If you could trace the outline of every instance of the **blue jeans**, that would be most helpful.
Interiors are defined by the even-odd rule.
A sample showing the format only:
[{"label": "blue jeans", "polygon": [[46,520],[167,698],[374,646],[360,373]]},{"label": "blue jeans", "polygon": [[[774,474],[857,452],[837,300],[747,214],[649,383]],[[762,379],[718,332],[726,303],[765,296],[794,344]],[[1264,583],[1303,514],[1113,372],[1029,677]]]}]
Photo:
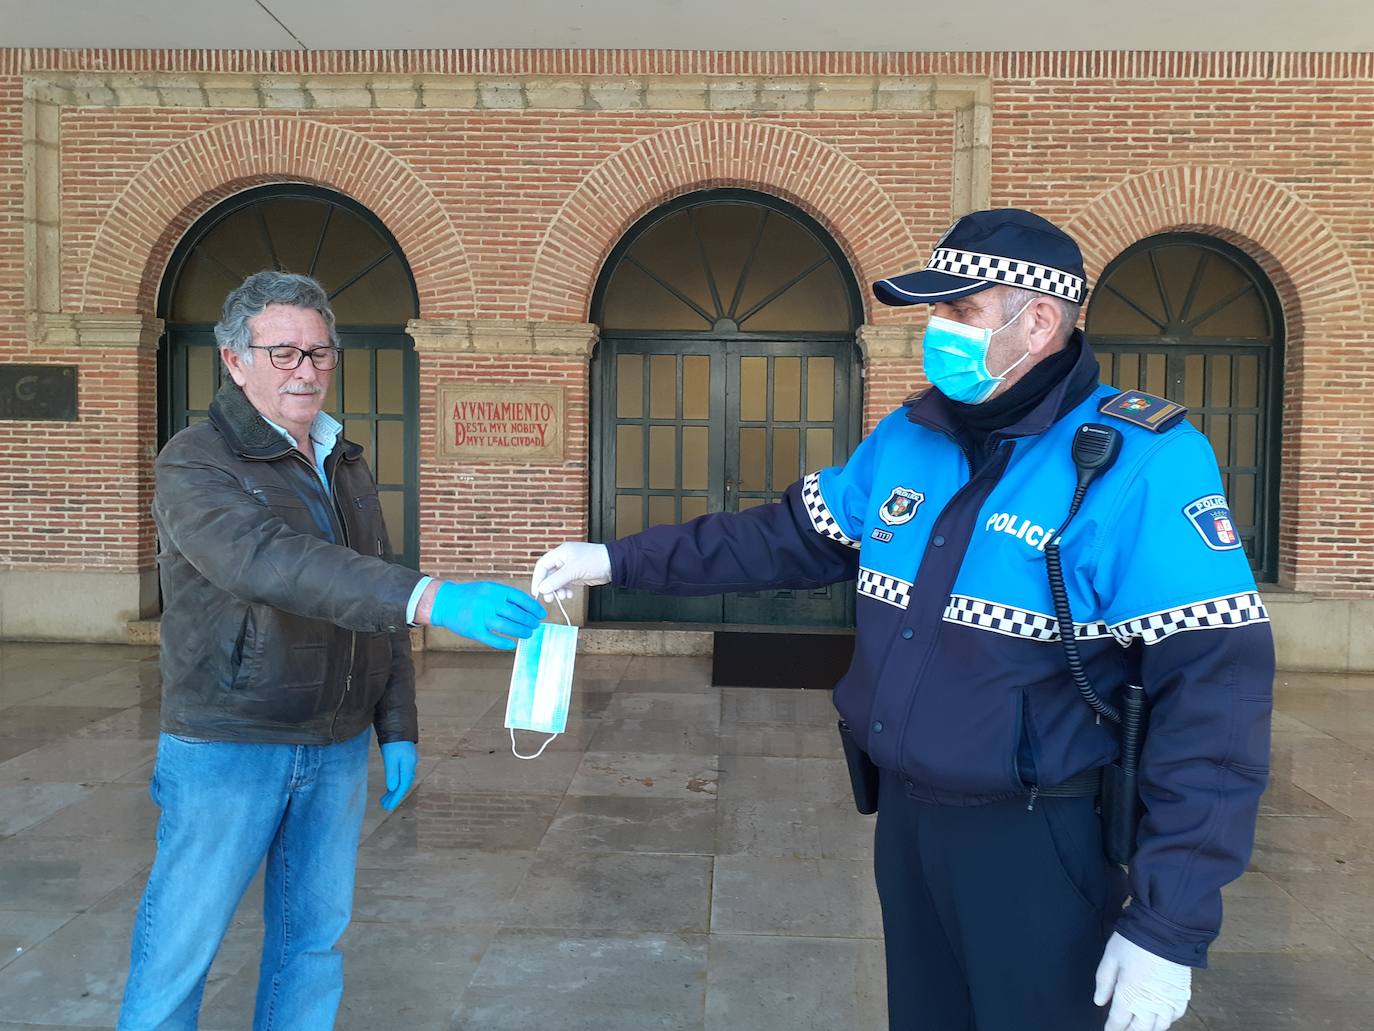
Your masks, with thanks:
[{"label": "blue jeans", "polygon": [[320,746],[213,742],[161,735],[151,787],[152,800],[160,807],[156,856],[134,923],[130,969],[118,1025],[119,1031],[195,1029],[207,974],[240,900],[265,857],[266,865],[264,906],[265,934],[253,1028],[257,1031],[332,1028],[343,989],[343,958],[336,944],[350,921],[357,851],[366,801],[369,730],[348,741]]}]

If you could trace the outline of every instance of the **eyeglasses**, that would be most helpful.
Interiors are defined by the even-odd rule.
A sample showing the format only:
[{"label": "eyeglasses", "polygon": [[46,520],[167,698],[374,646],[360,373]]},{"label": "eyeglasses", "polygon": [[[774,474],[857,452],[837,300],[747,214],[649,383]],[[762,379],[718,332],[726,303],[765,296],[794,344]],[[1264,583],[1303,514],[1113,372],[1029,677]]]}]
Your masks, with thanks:
[{"label": "eyeglasses", "polygon": [[307,350],[288,345],[249,345],[250,349],[258,349],[268,351],[270,360],[274,367],[281,370],[296,370],[308,356],[316,370],[327,371],[334,369],[339,364],[341,349],[333,347],[319,347]]}]

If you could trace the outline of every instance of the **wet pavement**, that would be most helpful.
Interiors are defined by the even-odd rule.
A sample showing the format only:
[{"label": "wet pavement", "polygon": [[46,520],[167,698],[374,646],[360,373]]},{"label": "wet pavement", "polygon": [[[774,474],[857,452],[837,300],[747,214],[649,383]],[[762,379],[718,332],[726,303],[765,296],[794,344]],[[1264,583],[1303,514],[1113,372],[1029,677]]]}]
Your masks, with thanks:
[{"label": "wet pavement", "polygon": [[[354,921],[345,939],[347,986],[338,1026],[347,1029],[737,1029],[884,1028],[881,921],[870,872],[872,819],[854,813],[827,692],[710,687],[706,659],[579,656],[569,729],[534,763],[513,759],[503,721],[509,657],[432,652],[417,657],[423,755],[417,788],[393,815],[374,804],[382,789],[376,756],[359,865]],[[157,812],[146,794],[157,735],[158,677],[155,650],[116,646],[0,643],[0,1031],[113,1027],[124,980],[132,913],[152,858]],[[1374,677],[1285,673],[1278,680],[1272,785],[1265,797],[1252,869],[1227,891],[1227,920],[1208,970],[1196,975],[1193,1008],[1178,1028],[1222,1031],[1374,1028]],[[260,885],[253,885],[211,973],[200,1025],[209,1031],[249,1027],[261,934]]]}]

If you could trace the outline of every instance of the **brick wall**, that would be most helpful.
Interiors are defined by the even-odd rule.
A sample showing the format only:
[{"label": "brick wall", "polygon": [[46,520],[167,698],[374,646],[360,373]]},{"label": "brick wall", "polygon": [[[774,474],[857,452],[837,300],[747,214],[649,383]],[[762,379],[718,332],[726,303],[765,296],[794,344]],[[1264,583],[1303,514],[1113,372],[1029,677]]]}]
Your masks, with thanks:
[{"label": "brick wall", "polygon": [[[219,200],[250,184],[294,179],[331,186],[366,204],[397,237],[416,275],[423,319],[584,322],[599,265],[627,227],[662,201],[700,187],[741,184],[796,202],[832,232],[863,283],[922,261],[959,197],[962,153],[984,172],[992,204],[1033,207],[1080,236],[1093,278],[1124,247],[1148,234],[1186,227],[1219,235],[1250,253],[1273,279],[1284,306],[1287,339],[1283,442],[1282,579],[1293,586],[1333,595],[1374,597],[1374,344],[1367,296],[1374,287],[1374,56],[1266,54],[790,54],[543,51],[296,53],[2,50],[0,63],[0,360],[80,364],[80,424],[0,423],[0,568],[140,570],[152,564],[148,470],[156,443],[153,352],[44,341],[27,320],[25,256],[41,250],[43,218],[25,220],[23,84],[59,75],[68,100],[57,108],[60,240],[54,313],[151,317],[168,257],[181,233]],[[428,570],[455,575],[523,575],[546,543],[587,531],[588,365],[562,356],[421,354],[421,544]],[[566,385],[569,417],[566,461],[541,467],[439,462],[435,456],[435,385],[453,380]],[[924,89],[922,76],[985,77],[991,83],[990,129],[934,96],[926,110],[898,110],[892,96]],[[909,393],[917,376],[909,348],[872,356],[865,374],[866,427]],[[870,305],[867,322],[895,332],[921,316]],[[309,91],[322,82],[336,100],[321,108]]]}]

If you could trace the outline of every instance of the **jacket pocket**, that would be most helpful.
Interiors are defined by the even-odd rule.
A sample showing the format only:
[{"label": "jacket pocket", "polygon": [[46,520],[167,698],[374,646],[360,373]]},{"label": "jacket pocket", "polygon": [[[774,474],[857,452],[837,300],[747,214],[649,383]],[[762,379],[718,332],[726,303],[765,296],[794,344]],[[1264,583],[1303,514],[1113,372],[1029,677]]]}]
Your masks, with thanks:
[{"label": "jacket pocket", "polygon": [[250,605],[245,610],[231,659],[231,689],[241,690],[251,683],[257,669],[260,652],[260,640],[254,606]]},{"label": "jacket pocket", "polygon": [[250,496],[269,509],[278,510],[306,510],[307,506],[302,498],[290,489],[271,485],[265,484],[247,488]]}]

